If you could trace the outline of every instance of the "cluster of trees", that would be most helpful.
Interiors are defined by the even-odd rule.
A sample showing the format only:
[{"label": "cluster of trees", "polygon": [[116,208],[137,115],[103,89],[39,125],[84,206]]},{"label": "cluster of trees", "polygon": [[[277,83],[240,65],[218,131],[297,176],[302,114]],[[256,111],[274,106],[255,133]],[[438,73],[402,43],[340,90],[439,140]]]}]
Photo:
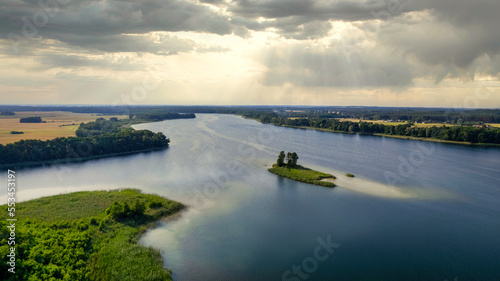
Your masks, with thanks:
[{"label": "cluster of trees", "polygon": [[[12,281],[19,280],[89,280],[89,272],[87,265],[90,256],[91,240],[91,236],[88,230],[89,226],[88,223],[83,223],[62,221],[55,223],[51,223],[35,222],[29,220],[16,223],[16,264],[15,275],[6,270],[11,267],[5,262],[0,263],[0,280]],[[0,254],[4,257],[10,253],[9,247],[7,241],[9,234],[7,231],[6,223],[2,221],[0,225],[1,230],[0,235]]]},{"label": "cluster of trees", "polygon": [[15,112],[11,111],[2,111],[4,112],[0,112],[0,115],[9,116],[14,116],[15,114]]},{"label": "cluster of trees", "polygon": [[84,137],[100,135],[105,134],[114,133],[120,130],[124,123],[119,121],[115,116],[109,120],[102,118],[97,118],[95,122],[81,123],[79,127],[75,132],[77,137]]},{"label": "cluster of trees", "polygon": [[128,119],[123,119],[119,120],[115,117],[112,117],[108,120],[102,118],[98,118],[95,122],[81,123],[79,127],[75,132],[78,137],[85,137],[105,134],[114,133],[119,131],[126,125],[141,122],[139,121],[152,122],[166,120],[176,119],[195,118],[194,114],[165,113],[164,113],[146,113],[142,114],[130,114]]},{"label": "cluster of trees", "polygon": [[128,153],[139,151],[167,148],[170,140],[161,132],[155,133],[148,130],[135,130],[131,128],[127,128],[115,133],[97,135],[86,137],[64,137],[46,141],[36,140],[23,140],[13,143],[5,145],[0,145],[0,164],[13,164],[25,162],[40,162],[58,160],[70,160],[87,157],[101,157],[109,154]]},{"label": "cluster of trees", "polygon": [[142,202],[137,199],[132,207],[129,206],[127,202],[120,203],[116,201],[107,209],[106,208],[106,213],[110,215],[110,217],[116,220],[134,219],[137,220],[141,219],[144,215],[146,210],[146,205]]},{"label": "cluster of trees", "polygon": [[20,118],[20,123],[42,123],[42,118],[37,116],[38,117],[28,117]]},{"label": "cluster of trees", "polygon": [[10,134],[24,134],[24,132],[20,131],[10,131]]},{"label": "cluster of trees", "polygon": [[296,152],[290,153],[292,152],[288,152],[285,156],[285,151],[281,151],[278,157],[277,162],[278,167],[281,167],[286,166],[289,168],[295,167],[297,166],[297,162],[299,158]]},{"label": "cluster of trees", "polygon": [[275,113],[266,113],[259,115],[258,120],[264,123],[273,124],[283,126],[309,127],[326,129],[341,132],[368,134],[380,134],[427,138],[450,141],[477,143],[491,143],[500,144],[500,128],[488,128],[485,126],[480,127],[466,126],[448,126],[416,127],[410,122],[406,124],[398,125],[385,125],[381,123],[363,122],[341,121],[335,119],[309,118],[285,118]]}]

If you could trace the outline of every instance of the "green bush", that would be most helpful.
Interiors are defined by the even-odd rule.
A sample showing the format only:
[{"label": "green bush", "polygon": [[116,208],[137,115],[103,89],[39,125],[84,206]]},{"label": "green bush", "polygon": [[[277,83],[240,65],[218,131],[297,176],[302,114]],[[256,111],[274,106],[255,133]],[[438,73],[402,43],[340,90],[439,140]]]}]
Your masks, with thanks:
[{"label": "green bush", "polygon": [[152,201],[154,202],[150,202],[149,207],[149,208],[154,209],[163,207],[163,203],[158,201]]}]

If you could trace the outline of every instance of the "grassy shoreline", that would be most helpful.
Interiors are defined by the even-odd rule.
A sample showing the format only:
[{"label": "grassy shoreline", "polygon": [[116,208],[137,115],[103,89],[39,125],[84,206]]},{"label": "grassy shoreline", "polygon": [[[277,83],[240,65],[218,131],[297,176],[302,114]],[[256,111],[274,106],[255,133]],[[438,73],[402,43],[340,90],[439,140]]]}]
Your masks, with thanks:
[{"label": "grassy shoreline", "polygon": [[291,168],[287,168],[286,166],[280,167],[275,163],[268,171],[275,174],[279,176],[285,177],[289,179],[301,182],[306,183],[332,188],[336,186],[334,183],[321,180],[325,179],[335,179],[335,176],[317,171],[312,170],[299,165],[295,167]]},{"label": "grassy shoreline", "polygon": [[[126,189],[122,190],[78,192],[45,197],[16,204],[16,269],[15,275],[7,271],[8,263],[0,265],[0,280],[61,280],[171,280],[171,272],[163,267],[163,263],[159,251],[136,244],[146,230],[153,228],[158,220],[174,214],[183,209],[185,205],[154,195],[141,193],[139,190]],[[128,216],[115,217],[112,210],[114,204],[132,206]],[[1,233],[1,241],[10,235],[6,226],[7,210],[0,215]],[[10,249],[6,242],[0,245],[0,254],[7,255]],[[141,215],[134,212],[135,204],[142,205],[144,209]],[[7,205],[1,205],[2,209],[6,209]]]}]

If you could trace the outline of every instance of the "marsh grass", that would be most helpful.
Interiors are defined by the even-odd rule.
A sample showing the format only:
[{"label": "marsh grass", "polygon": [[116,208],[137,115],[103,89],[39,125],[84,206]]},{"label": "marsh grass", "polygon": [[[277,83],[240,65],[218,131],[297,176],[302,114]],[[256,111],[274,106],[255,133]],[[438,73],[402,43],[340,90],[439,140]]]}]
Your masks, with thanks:
[{"label": "marsh grass", "polygon": [[[182,204],[154,195],[141,193],[139,190],[126,189],[107,191],[78,192],[41,198],[16,204],[16,232],[18,252],[16,265],[17,271],[16,275],[9,274],[6,263],[0,264],[0,280],[149,280],[171,280],[170,270],[164,269],[160,254],[157,250],[140,246],[137,242],[144,231],[155,226],[155,222],[161,218],[177,212],[183,208]],[[138,201],[149,207],[153,203],[154,208],[147,207],[144,214],[117,220],[106,213],[106,209],[115,202],[132,205]],[[7,218],[7,206],[2,204],[0,218],[0,241],[0,254],[6,256],[9,250],[6,241],[8,234],[5,222]]]}]

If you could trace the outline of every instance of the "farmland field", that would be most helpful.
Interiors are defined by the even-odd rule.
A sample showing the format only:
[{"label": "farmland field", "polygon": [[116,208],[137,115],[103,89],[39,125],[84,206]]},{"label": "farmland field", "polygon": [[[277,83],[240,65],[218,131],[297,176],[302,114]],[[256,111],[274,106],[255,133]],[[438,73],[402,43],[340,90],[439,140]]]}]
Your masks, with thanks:
[{"label": "farmland field", "polygon": [[[37,139],[44,140],[53,139],[59,137],[64,137],[75,136],[75,132],[80,123],[94,121],[99,117],[103,117],[107,119],[111,117],[116,117],[120,119],[127,118],[129,117],[123,115],[111,116],[101,116],[98,114],[92,114],[76,113],[60,111],[43,112],[33,111],[24,111],[22,112],[16,112],[16,115],[12,116],[0,116],[0,144],[6,144],[15,142],[24,139]],[[20,123],[19,119],[23,117],[29,117],[32,116],[40,116],[45,123]],[[10,131],[20,131],[24,134],[11,134]]]}]

